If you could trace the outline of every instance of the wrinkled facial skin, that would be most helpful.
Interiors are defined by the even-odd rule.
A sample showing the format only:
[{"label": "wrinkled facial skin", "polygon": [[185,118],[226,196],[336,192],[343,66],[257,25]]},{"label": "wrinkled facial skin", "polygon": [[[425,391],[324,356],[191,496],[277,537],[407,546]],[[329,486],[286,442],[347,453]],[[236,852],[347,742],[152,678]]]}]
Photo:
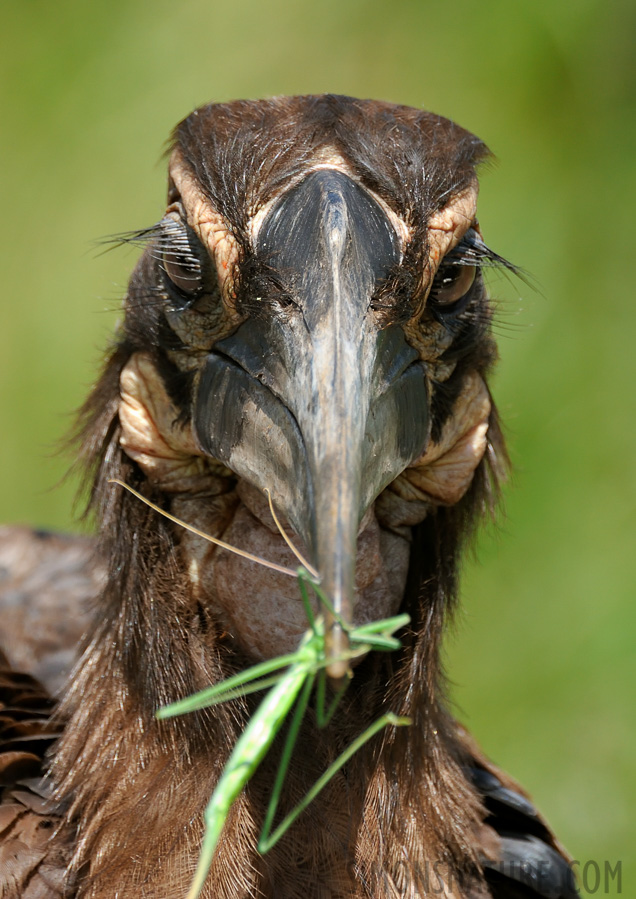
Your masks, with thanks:
[{"label": "wrinkled facial skin", "polygon": [[[422,210],[400,210],[385,191],[374,190],[351,160],[326,143],[302,157],[289,176],[251,194],[239,222],[215,198],[213,188],[201,181],[201,165],[182,137],[171,157],[169,206],[162,222],[142,235],[148,245],[128,288],[126,337],[136,348],[121,375],[121,446],[155,488],[171,496],[171,512],[199,528],[264,558],[294,567],[296,563],[273,522],[263,490],[269,489],[285,526],[319,572],[324,587],[344,621],[359,623],[395,614],[403,596],[409,562],[411,529],[439,506],[461,501],[487,449],[491,401],[483,376],[495,353],[487,334],[491,315],[480,267],[502,261],[483,244],[476,220],[477,183],[471,169],[442,198],[422,200]],[[194,594],[243,651],[257,660],[294,649],[307,624],[295,581],[218,550],[183,531],[179,535]],[[334,657],[347,650],[337,622],[330,620],[328,630]],[[347,668],[334,663],[329,674],[341,678]]]}]

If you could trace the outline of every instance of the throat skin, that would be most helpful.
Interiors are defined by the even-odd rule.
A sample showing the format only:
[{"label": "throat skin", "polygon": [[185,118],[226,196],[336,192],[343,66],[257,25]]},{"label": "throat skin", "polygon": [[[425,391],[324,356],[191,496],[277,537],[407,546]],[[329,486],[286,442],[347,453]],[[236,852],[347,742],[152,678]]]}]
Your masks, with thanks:
[{"label": "throat skin", "polygon": [[[221,549],[186,531],[181,531],[179,539],[194,595],[242,653],[255,662],[294,652],[309,624],[296,580]],[[255,487],[239,479],[235,488],[212,506],[197,497],[177,497],[172,502],[173,514],[230,544],[262,558],[294,570],[299,564],[275,525],[265,496]],[[360,525],[357,546],[354,626],[389,617],[398,612],[406,585],[410,550],[410,533],[403,528],[400,532],[381,527],[371,506]],[[293,539],[302,555],[308,551],[296,535]],[[313,610],[316,615],[324,614],[316,599],[312,598]]]}]

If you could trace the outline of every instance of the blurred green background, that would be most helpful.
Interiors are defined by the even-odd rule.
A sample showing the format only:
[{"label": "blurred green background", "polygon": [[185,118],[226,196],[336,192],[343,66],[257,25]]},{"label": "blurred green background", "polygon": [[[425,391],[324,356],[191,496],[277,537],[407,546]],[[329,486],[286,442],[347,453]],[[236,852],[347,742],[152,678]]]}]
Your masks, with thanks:
[{"label": "blurred green background", "polygon": [[636,3],[458,0],[452,4],[410,0],[235,1],[99,0],[3,0],[1,18],[3,299],[0,333],[0,520],[72,529],[73,481],[54,488],[70,462],[54,450],[93,379],[136,255],[126,249],[99,256],[90,242],[105,235],[151,224],[162,215],[166,177],[160,154],[172,127],[195,106],[212,100],[330,91],[421,106],[453,118],[485,139],[500,161],[483,172],[480,219],[488,244],[533,274],[540,290],[499,279],[491,288],[500,301],[497,327],[502,357],[494,384],[516,468],[497,527],[481,538],[476,560],[466,563],[463,614],[446,647],[458,708],[489,754],[524,783],[577,859],[623,861],[623,895],[636,895],[633,822],[636,799],[634,684],[636,481],[634,455],[636,302],[632,269],[636,199]]}]

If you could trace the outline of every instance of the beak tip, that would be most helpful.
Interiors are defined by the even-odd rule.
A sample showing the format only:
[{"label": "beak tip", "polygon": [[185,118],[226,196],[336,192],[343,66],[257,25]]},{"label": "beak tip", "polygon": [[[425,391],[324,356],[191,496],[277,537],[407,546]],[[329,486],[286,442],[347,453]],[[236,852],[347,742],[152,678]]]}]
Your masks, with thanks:
[{"label": "beak tip", "polygon": [[350,665],[348,660],[337,660],[330,663],[326,668],[326,673],[334,690],[338,691],[344,687],[345,683],[351,679],[352,675]]},{"label": "beak tip", "polygon": [[337,622],[329,622],[329,616],[327,616],[325,638],[325,653],[327,661],[326,673],[334,689],[344,688],[344,682],[350,680],[352,676],[350,661],[350,650],[348,636]]}]

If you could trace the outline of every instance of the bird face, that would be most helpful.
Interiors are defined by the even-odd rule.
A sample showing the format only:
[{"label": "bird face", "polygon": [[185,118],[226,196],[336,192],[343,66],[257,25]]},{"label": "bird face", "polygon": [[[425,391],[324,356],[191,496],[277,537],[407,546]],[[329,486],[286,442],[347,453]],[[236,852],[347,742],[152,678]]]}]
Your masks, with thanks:
[{"label": "bird face", "polygon": [[[131,355],[121,374],[120,444],[155,489],[170,497],[173,513],[271,556],[282,552],[261,492],[267,490],[308,554],[337,613],[326,621],[332,678],[346,674],[346,636],[337,620],[361,622],[396,612],[403,594],[411,548],[410,529],[439,506],[455,504],[465,495],[487,448],[491,403],[483,375],[495,354],[488,333],[490,313],[480,267],[501,260],[483,244],[476,219],[477,186],[474,167],[486,150],[480,142],[447,120],[407,108],[337,97],[315,97],[212,106],[196,111],[177,128],[170,164],[169,206],[159,225],[130,237],[148,244],[129,286],[125,332]],[[192,583],[227,621],[239,644],[257,657],[292,648],[304,626],[302,609],[292,587],[255,574],[249,603],[232,586],[247,583],[242,562],[228,561],[184,536],[183,547]],[[271,598],[258,607],[259,589]]]}]

